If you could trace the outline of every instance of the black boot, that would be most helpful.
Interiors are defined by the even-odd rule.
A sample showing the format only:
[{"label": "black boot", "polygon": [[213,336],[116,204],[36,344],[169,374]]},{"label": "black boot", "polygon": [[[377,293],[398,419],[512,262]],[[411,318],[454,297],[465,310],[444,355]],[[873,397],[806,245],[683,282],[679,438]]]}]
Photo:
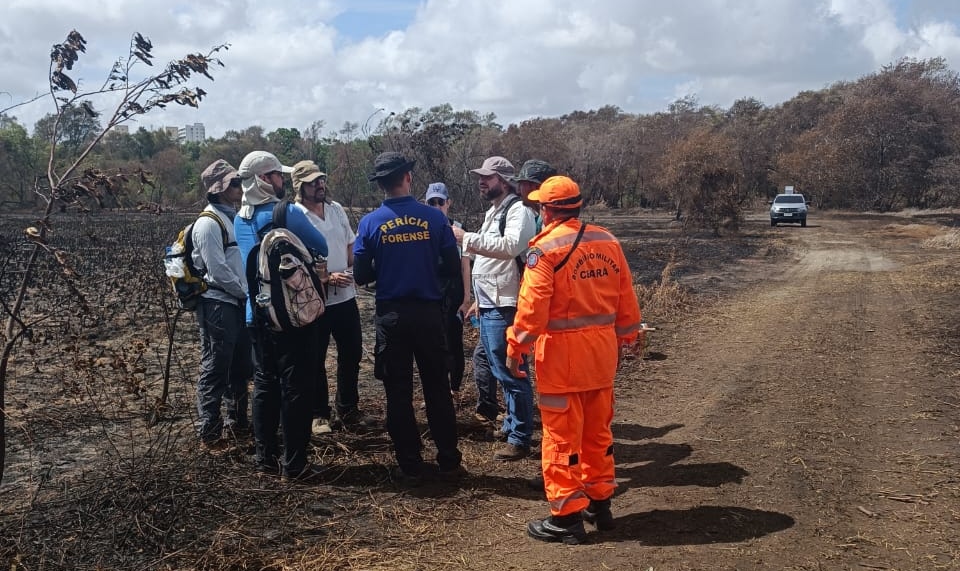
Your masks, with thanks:
[{"label": "black boot", "polygon": [[553,542],[560,542],[570,545],[585,543],[587,538],[580,512],[563,516],[551,516],[543,520],[535,520],[528,523],[527,532],[529,536],[540,541]]},{"label": "black boot", "polygon": [[598,530],[611,530],[615,528],[615,524],[611,509],[611,503],[609,499],[604,500],[591,500],[587,508],[581,512],[583,520],[596,526]]}]

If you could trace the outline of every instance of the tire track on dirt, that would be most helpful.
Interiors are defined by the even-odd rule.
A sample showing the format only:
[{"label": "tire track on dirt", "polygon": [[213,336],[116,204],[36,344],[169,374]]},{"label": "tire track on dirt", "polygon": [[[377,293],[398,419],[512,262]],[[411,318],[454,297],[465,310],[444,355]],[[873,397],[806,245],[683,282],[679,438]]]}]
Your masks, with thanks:
[{"label": "tire track on dirt", "polygon": [[[673,357],[654,369],[655,389],[648,391],[651,402],[673,401],[647,410],[626,406],[628,413],[654,426],[685,425],[664,435],[664,444],[688,447],[681,464],[715,471],[713,479],[702,473],[697,485],[666,481],[659,487],[630,487],[619,501],[636,510],[665,509],[690,511],[705,505],[747,508],[756,511],[726,523],[741,530],[692,528],[737,546],[729,550],[708,549],[713,557],[733,554],[728,563],[742,570],[744,557],[760,568],[813,569],[868,565],[894,569],[947,568],[956,563],[956,524],[946,503],[932,503],[937,493],[933,480],[942,479],[957,458],[945,456],[944,440],[930,437],[942,429],[943,419],[924,416],[929,404],[924,380],[938,376],[921,357],[931,351],[926,335],[904,335],[906,331],[922,332],[927,317],[908,269],[866,241],[859,226],[837,221],[819,232],[802,234],[806,251],[797,264],[693,321],[688,342],[677,343]],[[793,527],[771,534],[769,517],[774,513],[794,519]],[[745,470],[743,480],[716,476],[724,464],[728,477]],[[676,553],[666,550],[656,554],[671,562]],[[663,542],[677,529],[664,529]]]}]

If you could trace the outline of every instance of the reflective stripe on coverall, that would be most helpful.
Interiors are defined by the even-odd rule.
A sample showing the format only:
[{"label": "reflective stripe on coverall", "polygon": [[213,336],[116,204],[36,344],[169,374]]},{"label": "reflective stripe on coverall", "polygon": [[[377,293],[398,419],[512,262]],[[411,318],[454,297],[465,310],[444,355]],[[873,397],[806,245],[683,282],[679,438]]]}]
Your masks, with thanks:
[{"label": "reflective stripe on coverall", "polygon": [[638,334],[641,318],[631,273],[619,243],[606,229],[592,225],[588,226],[575,250],[560,271],[553,271],[573,245],[581,224],[576,218],[550,223],[530,244],[513,327],[508,329],[508,355],[518,359],[529,352],[533,344],[541,417],[543,424],[542,459],[545,488],[552,514],[558,516],[574,513],[587,507],[590,499],[601,500],[609,498],[615,489],[614,464],[612,453],[613,384],[617,366],[619,344],[633,342]]}]

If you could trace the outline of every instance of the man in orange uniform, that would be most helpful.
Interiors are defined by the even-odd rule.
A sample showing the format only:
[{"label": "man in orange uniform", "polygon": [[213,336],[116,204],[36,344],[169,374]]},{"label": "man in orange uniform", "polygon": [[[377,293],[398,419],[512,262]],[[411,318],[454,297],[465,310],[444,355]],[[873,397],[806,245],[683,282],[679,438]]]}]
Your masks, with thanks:
[{"label": "man in orange uniform", "polygon": [[551,517],[528,523],[527,534],[538,540],[578,544],[587,540],[583,520],[605,530],[615,527],[609,501],[615,490],[612,425],[615,377],[622,348],[638,340],[641,316],[628,263],[617,239],[603,227],[584,224],[579,219],[582,199],[578,185],[568,177],[554,175],[529,195],[529,199],[540,203],[545,228],[530,242],[514,325],[508,329],[508,368],[519,374],[523,357],[533,349],[543,430],[542,447],[542,469]]}]

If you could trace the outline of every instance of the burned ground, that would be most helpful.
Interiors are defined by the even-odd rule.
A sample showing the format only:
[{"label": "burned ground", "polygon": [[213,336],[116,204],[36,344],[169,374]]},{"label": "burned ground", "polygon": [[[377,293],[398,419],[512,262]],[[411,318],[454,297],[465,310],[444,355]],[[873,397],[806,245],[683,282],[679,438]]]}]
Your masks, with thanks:
[{"label": "burned ground", "polygon": [[[0,561],[18,569],[530,569],[585,568],[636,569],[955,569],[960,567],[960,481],[957,477],[960,423],[957,365],[958,271],[956,250],[924,248],[924,240],[950,229],[953,215],[876,216],[811,214],[809,227],[771,228],[763,216],[750,217],[738,235],[683,237],[669,214],[593,212],[587,217],[620,235],[641,288],[657,288],[664,272],[684,296],[683,304],[646,307],[646,319],[657,327],[646,359],[626,366],[617,377],[616,454],[620,487],[614,501],[617,530],[591,534],[591,545],[572,548],[537,543],[524,536],[525,521],[546,514],[542,491],[530,482],[539,472],[535,460],[504,464],[493,461],[489,428],[471,421],[474,392],[468,379],[458,405],[468,478],[456,485],[435,481],[411,491],[390,480],[391,446],[384,432],[337,432],[314,441],[313,455],[328,471],[316,486],[291,486],[253,474],[248,447],[240,443],[225,456],[213,457],[199,452],[192,429],[196,323],[191,315],[182,316],[177,328],[170,400],[153,425],[166,353],[171,301],[159,273],[159,251],[186,218],[122,214],[56,219],[53,240],[71,253],[91,311],[84,313],[55,277],[60,268],[47,264],[30,292],[31,315],[48,314],[16,355],[6,399],[9,450],[0,496]],[[30,218],[3,218],[4,287],[11,287],[23,249],[20,234]],[[361,373],[361,398],[367,413],[383,420],[382,392],[366,358]],[[368,323],[373,297],[364,292],[360,303]],[[477,337],[473,330],[466,332],[468,352]]]}]

